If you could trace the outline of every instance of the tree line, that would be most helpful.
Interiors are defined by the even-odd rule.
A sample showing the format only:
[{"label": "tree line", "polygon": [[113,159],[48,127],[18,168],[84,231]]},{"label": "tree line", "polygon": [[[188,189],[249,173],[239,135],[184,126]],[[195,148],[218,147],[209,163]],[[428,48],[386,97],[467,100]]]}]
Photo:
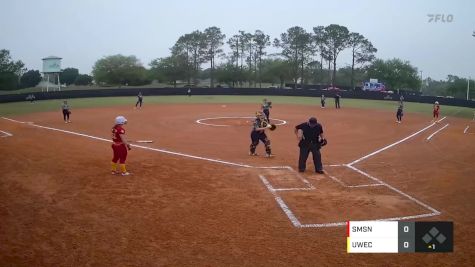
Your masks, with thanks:
[{"label": "tree line", "polygon": [[[334,86],[337,82],[337,58],[343,50],[350,49],[352,56],[351,74],[350,83],[354,87],[356,69],[372,62],[375,58],[376,49],[369,40],[359,33],[351,32],[344,26],[332,24],[325,27],[321,26],[314,27],[311,33],[298,26],[292,27],[273,40],[261,30],[250,32],[240,31],[227,39],[218,27],[210,27],[202,31],[197,30],[181,36],[172,48],[170,56],[153,60],[150,64],[153,77],[176,84],[176,80],[185,80],[189,83],[196,83],[199,77],[202,64],[209,63],[209,68],[206,70],[210,80],[210,86],[214,87],[215,80],[237,86],[242,86],[245,82],[249,86],[261,86],[263,82],[278,82],[282,85],[287,80],[292,81],[295,87],[298,83],[302,85],[312,82],[326,83]],[[268,55],[266,50],[272,45],[281,52]],[[222,48],[226,44],[231,52],[225,53]],[[324,64],[328,66],[328,81],[326,78]],[[216,58],[222,58],[221,64],[216,65]]]}]

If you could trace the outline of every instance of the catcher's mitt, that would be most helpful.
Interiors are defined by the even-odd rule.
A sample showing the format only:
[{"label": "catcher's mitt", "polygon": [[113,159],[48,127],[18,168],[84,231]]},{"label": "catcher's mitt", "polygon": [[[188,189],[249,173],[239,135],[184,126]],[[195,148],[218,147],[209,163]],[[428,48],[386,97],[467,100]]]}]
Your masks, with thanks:
[{"label": "catcher's mitt", "polygon": [[273,131],[277,128],[275,124],[270,124],[269,130],[270,129],[272,131]]},{"label": "catcher's mitt", "polygon": [[326,139],[322,139],[320,142],[321,147],[325,146],[326,144],[327,146],[327,140]]}]

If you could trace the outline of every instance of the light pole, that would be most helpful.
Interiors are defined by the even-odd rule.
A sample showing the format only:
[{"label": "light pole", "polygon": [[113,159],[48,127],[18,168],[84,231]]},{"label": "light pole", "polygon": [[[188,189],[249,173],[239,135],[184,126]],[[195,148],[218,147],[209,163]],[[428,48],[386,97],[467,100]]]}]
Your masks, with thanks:
[{"label": "light pole", "polygon": [[469,96],[470,84],[471,77],[469,77],[467,83],[467,100],[469,100]]},{"label": "light pole", "polygon": [[420,72],[421,83],[420,88],[421,96],[422,94],[422,90],[423,82],[422,73],[422,69]]}]

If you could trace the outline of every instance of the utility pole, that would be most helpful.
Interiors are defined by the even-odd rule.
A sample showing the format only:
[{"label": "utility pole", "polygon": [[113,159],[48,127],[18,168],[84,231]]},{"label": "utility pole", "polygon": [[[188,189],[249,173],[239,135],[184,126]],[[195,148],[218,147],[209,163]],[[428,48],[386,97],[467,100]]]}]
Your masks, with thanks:
[{"label": "utility pole", "polygon": [[423,81],[422,74],[422,69],[420,72],[421,83],[420,88],[421,96],[422,94]]},{"label": "utility pole", "polygon": [[467,100],[471,100],[469,98],[470,82],[471,78],[469,76],[467,83]]}]

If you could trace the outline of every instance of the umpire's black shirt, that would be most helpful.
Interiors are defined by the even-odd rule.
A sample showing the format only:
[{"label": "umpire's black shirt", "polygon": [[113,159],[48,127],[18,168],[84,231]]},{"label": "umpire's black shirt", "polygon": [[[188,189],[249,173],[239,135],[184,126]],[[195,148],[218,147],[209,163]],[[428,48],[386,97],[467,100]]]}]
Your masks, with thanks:
[{"label": "umpire's black shirt", "polygon": [[323,133],[323,129],[321,124],[317,123],[315,127],[310,127],[308,121],[304,123],[300,124],[295,127],[297,130],[300,129],[303,131],[304,140],[300,141],[303,143],[307,143],[308,144],[312,143],[315,144],[319,144],[319,135]]}]

